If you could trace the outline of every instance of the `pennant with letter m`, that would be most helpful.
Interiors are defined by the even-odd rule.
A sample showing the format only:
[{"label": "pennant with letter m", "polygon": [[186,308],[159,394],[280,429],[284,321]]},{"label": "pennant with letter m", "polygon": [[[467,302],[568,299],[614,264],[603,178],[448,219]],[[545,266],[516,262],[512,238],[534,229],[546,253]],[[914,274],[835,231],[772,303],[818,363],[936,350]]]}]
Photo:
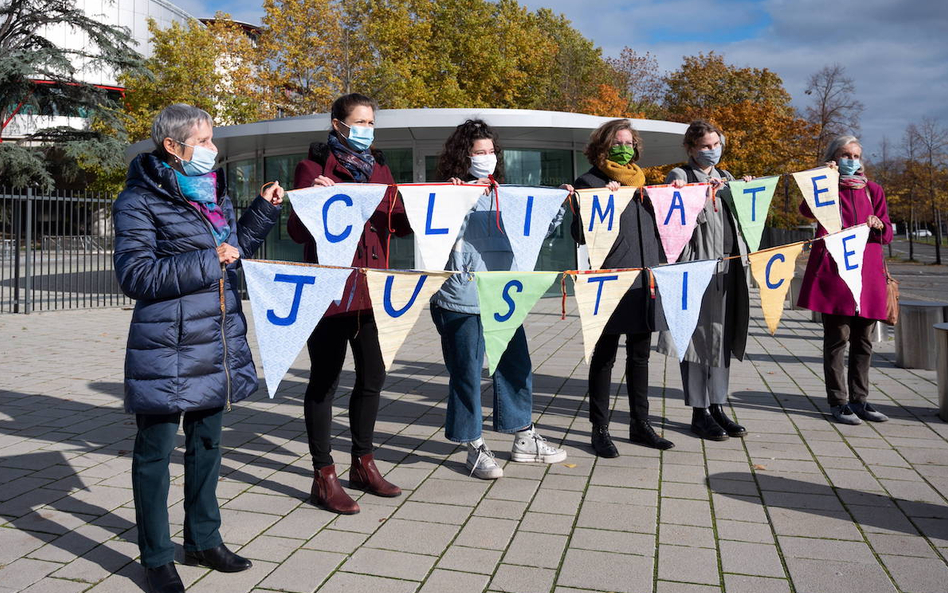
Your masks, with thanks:
[{"label": "pennant with letter m", "polygon": [[555,228],[558,223],[557,217],[563,210],[563,203],[569,193],[565,190],[550,188],[511,186],[500,186],[500,211],[506,233],[514,255],[514,269],[521,271],[533,271],[544,240]]},{"label": "pennant with letter m", "polygon": [[486,186],[465,184],[460,185],[446,184],[405,184],[398,186],[413,233],[415,252],[415,268],[422,270],[444,270],[447,264],[449,255],[459,235],[466,216],[485,192]]},{"label": "pennant with letter m", "polygon": [[763,177],[746,182],[741,180],[733,180],[728,183],[728,189],[722,192],[722,197],[727,200],[738,221],[741,232],[748,246],[748,251],[755,251],[759,249],[763,231],[773,196],[780,176]]},{"label": "pennant with letter m", "polygon": [[679,361],[683,361],[697,324],[704,294],[718,264],[718,260],[702,260],[652,268],[658,290],[661,295],[663,312],[678,355]]},{"label": "pennant with letter m", "polygon": [[595,347],[606,324],[621,300],[641,273],[640,269],[630,271],[609,271],[597,273],[584,273],[571,275],[582,328],[585,361],[589,364]]},{"label": "pennant with letter m", "polygon": [[680,188],[669,185],[647,187],[646,192],[652,203],[655,213],[657,227],[668,262],[673,263],[677,261],[684,247],[691,239],[696,224],[698,213],[706,206],[709,184],[703,183],[686,185]]},{"label": "pennant with letter m", "polygon": [[796,172],[792,174],[801,191],[806,202],[813,215],[828,233],[835,233],[842,229],[842,223],[839,205],[839,174],[837,170],[829,167],[823,167],[806,171]]},{"label": "pennant with letter m", "polygon": [[751,272],[759,287],[760,291],[761,305],[766,323],[771,334],[775,333],[783,312],[786,296],[795,273],[796,261],[805,244],[801,242],[749,254]]},{"label": "pennant with letter m", "polygon": [[605,188],[576,190],[579,205],[582,228],[589,257],[590,269],[600,269],[606,257],[611,250],[618,236],[620,228],[620,218],[634,195],[637,188],[629,187],[622,187],[614,192]]},{"label": "pennant with letter m", "polygon": [[832,257],[836,265],[837,272],[849,289],[855,302],[855,311],[859,313],[863,283],[862,279],[864,254],[869,235],[869,227],[865,223],[823,237],[825,247]]}]

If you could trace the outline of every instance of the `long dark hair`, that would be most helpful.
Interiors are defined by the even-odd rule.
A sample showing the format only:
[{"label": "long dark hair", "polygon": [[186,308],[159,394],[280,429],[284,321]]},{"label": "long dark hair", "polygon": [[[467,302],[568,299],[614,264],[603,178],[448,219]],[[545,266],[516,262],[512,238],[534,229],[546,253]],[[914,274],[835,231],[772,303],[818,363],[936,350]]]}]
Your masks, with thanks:
[{"label": "long dark hair", "polygon": [[503,151],[499,143],[497,134],[487,123],[479,119],[471,119],[458,126],[445,142],[444,146],[439,156],[437,171],[438,179],[444,181],[453,178],[466,179],[470,177],[469,171],[471,163],[470,156],[473,145],[476,140],[487,139],[492,141],[497,161],[494,177],[499,183],[504,177],[504,170]]}]

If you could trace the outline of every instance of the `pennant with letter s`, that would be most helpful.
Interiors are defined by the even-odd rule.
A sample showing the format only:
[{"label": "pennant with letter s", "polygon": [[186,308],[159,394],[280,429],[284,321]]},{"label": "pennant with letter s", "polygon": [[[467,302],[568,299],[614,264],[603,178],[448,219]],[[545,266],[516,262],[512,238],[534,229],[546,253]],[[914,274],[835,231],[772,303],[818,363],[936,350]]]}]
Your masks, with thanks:
[{"label": "pennant with letter s", "polygon": [[405,184],[398,186],[413,233],[415,250],[415,268],[423,270],[444,270],[451,250],[457,239],[466,216],[486,190],[485,185],[419,184]]},{"label": "pennant with letter s", "polygon": [[580,212],[582,227],[589,256],[590,269],[600,269],[604,260],[612,248],[618,236],[620,228],[620,218],[634,195],[637,188],[629,187],[621,187],[614,192],[606,188],[590,189],[581,189],[576,191]]},{"label": "pennant with letter s", "polygon": [[584,354],[587,364],[591,363],[592,354],[606,324],[621,300],[638,277],[641,270],[633,270],[571,275],[574,286],[574,294],[581,322],[584,347]]},{"label": "pennant with letter s", "polygon": [[749,254],[751,271],[760,289],[761,305],[765,320],[772,335],[775,333],[784,309],[786,296],[795,273],[796,260],[803,248],[804,242],[784,246],[778,249],[772,249]]},{"label": "pennant with letter s", "polygon": [[862,287],[862,271],[864,254],[869,235],[869,225],[862,224],[842,231],[824,236],[823,240],[826,249],[831,255],[836,265],[838,273],[850,290],[854,299],[856,313],[860,310]]},{"label": "pennant with letter s", "polygon": [[683,248],[691,239],[696,223],[698,214],[706,205],[709,183],[686,185],[680,188],[669,185],[647,187],[646,191],[652,203],[655,213],[657,227],[668,262],[673,263],[677,262]]},{"label": "pennant with letter s", "polygon": [[823,167],[806,171],[791,173],[799,187],[808,206],[815,217],[828,233],[834,233],[842,230],[842,224],[839,203],[839,174],[837,170],[829,167]]},{"label": "pennant with letter s", "polygon": [[657,287],[661,295],[663,312],[678,355],[679,361],[683,361],[689,344],[696,327],[700,312],[703,297],[709,283],[718,265],[717,260],[703,260],[651,268]]},{"label": "pennant with letter s", "polygon": [[514,269],[521,271],[533,271],[544,240],[551,231],[551,225],[563,208],[563,203],[569,193],[565,189],[513,186],[500,186],[501,200],[500,211],[506,233],[514,255]]},{"label": "pennant with letter s", "polygon": [[752,180],[748,182],[737,180],[728,182],[728,190],[721,193],[727,199],[738,221],[741,231],[750,251],[758,251],[763,230],[773,196],[780,176],[772,176]]}]

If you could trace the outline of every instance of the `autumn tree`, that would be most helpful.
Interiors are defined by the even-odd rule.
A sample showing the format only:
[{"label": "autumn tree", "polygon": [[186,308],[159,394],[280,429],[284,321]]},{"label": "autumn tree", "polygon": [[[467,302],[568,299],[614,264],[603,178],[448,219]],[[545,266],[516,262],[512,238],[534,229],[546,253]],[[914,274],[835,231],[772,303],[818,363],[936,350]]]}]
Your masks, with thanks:
[{"label": "autumn tree", "polygon": [[806,107],[805,114],[807,120],[816,127],[818,133],[813,158],[821,159],[826,147],[833,138],[843,134],[855,134],[859,129],[859,118],[864,108],[863,104],[857,100],[854,81],[846,75],[845,67],[838,64],[825,66],[820,70],[809,77],[804,93],[812,98],[812,103]]},{"label": "autumn tree", "polygon": [[948,131],[936,119],[925,117],[919,126],[913,127],[910,133],[914,133],[921,153],[920,160],[924,168],[924,177],[923,182],[927,190],[928,200],[935,232],[936,264],[941,265],[941,214],[943,197],[943,190],[941,180],[944,175],[945,149],[948,148]]},{"label": "autumn tree", "polygon": [[664,83],[660,74],[657,59],[647,51],[643,56],[629,47],[624,47],[617,58],[610,58],[606,60],[615,73],[621,93],[627,102],[626,111],[640,117],[657,118],[662,117],[662,109],[660,103],[662,98]]}]

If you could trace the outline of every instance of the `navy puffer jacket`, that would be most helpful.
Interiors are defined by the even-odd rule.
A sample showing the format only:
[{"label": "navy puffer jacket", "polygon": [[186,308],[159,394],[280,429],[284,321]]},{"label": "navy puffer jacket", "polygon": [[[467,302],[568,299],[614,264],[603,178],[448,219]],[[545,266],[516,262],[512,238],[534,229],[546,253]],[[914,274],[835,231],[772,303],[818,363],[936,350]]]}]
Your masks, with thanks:
[{"label": "navy puffer jacket", "polygon": [[[155,154],[141,154],[131,163],[125,188],[112,207],[115,231],[114,268],[123,293],[136,300],[127,345],[125,367],[125,410],[130,413],[161,414],[221,407],[246,398],[257,389],[258,381],[246,335],[246,325],[237,291],[237,262],[224,270],[218,256],[209,221],[181,194],[175,175]],[[218,172],[218,202],[232,231],[226,242],[239,250],[241,258],[251,257],[278,219],[280,209],[259,196],[236,223],[233,205],[225,193],[222,172]]]}]

